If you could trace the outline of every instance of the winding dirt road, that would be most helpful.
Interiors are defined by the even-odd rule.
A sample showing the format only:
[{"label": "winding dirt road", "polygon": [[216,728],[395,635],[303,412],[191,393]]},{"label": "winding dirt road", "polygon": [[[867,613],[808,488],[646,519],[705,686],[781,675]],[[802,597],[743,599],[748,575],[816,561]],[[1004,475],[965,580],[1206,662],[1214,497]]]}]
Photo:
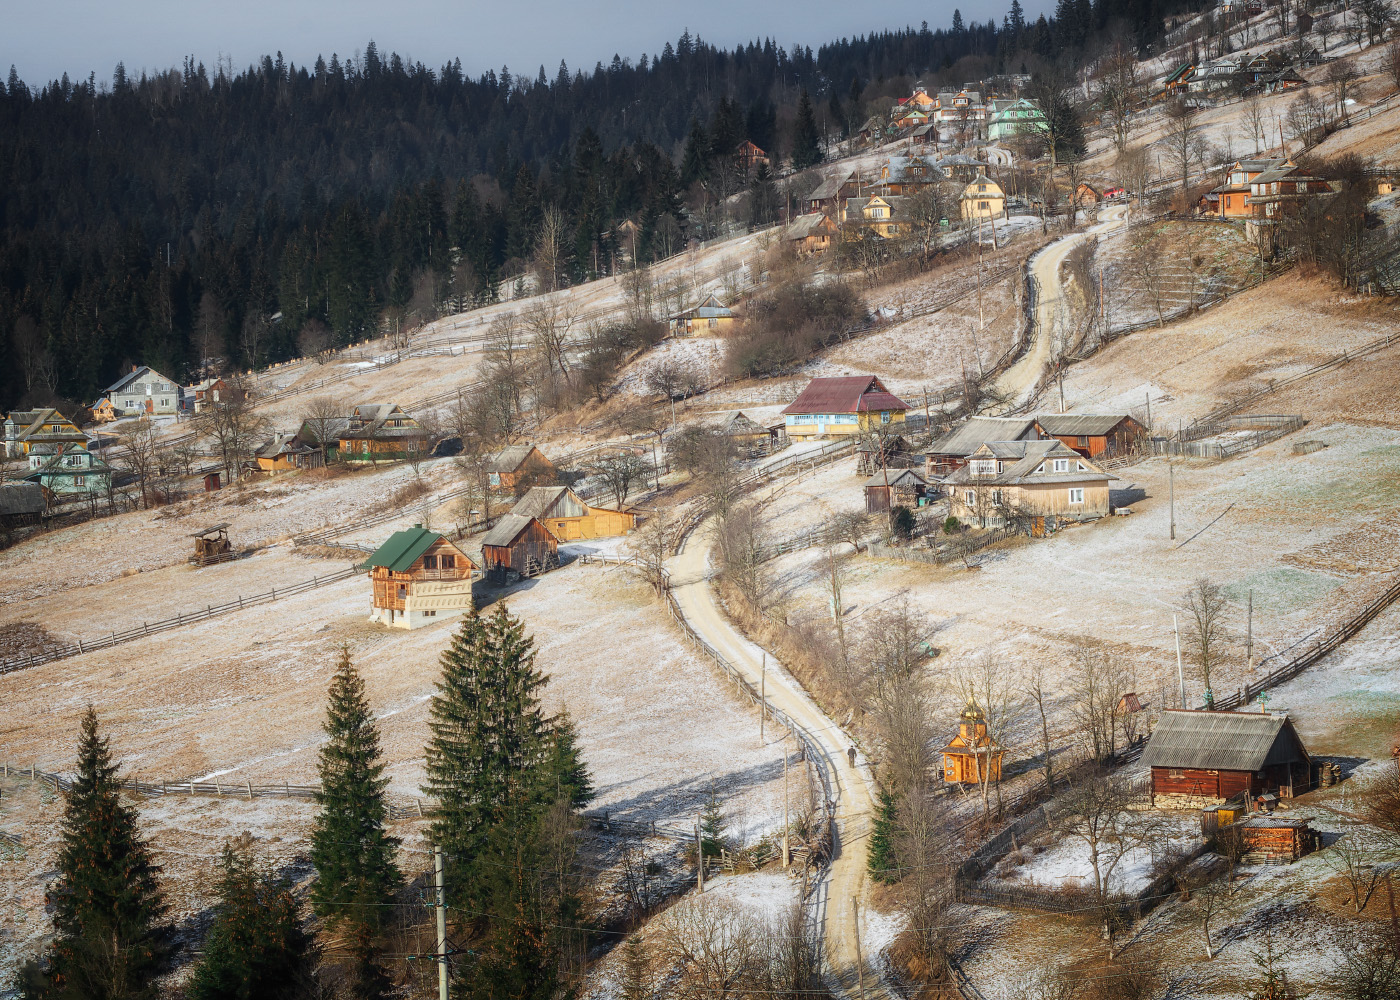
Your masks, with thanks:
[{"label": "winding dirt road", "polygon": [[[867,843],[874,806],[865,758],[858,754],[854,767],[848,756],[850,741],[795,681],[779,670],[770,654],[765,691],[769,702],[789,715],[821,753],[833,780],[835,839],[832,862],[826,880],[818,890],[817,915],[823,942],[823,957],[829,982],[843,993],[855,997],[863,978],[864,996],[872,1000],[889,996],[869,961],[869,953],[861,954],[857,940],[857,900],[863,909],[868,886],[866,876]],[[692,532],[679,552],[669,563],[673,596],[689,625],[758,689],[762,670],[762,650],[740,634],[722,613],[710,584],[713,523],[708,518]],[[857,973],[857,954],[866,959],[862,976]]]},{"label": "winding dirt road", "polygon": [[1105,219],[1081,232],[1070,234],[1051,244],[1031,258],[1030,268],[1038,289],[1032,342],[1025,354],[998,379],[997,387],[1009,400],[1008,409],[1013,410],[1029,402],[1041,375],[1054,356],[1055,335],[1067,318],[1064,288],[1059,276],[1061,266],[1071,251],[1083,241],[1123,225],[1127,214],[1127,205],[1119,205],[1107,210]]}]

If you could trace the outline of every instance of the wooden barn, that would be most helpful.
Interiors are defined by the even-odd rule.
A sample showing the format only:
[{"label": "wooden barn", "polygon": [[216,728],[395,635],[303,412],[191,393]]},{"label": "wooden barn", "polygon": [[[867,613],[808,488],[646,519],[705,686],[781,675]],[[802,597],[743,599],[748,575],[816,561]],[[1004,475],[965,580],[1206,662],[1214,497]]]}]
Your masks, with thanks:
[{"label": "wooden barn", "polygon": [[786,435],[784,425],[779,421],[766,426],[759,423],[740,411],[725,419],[719,429],[738,453],[746,452],[751,455],[768,454],[781,449],[786,443]]},{"label": "wooden barn", "polygon": [[984,776],[991,781],[999,781],[1004,750],[988,734],[984,714],[975,701],[969,699],[959,716],[959,732],[942,751],[945,782],[964,784],[980,784]]},{"label": "wooden barn", "polygon": [[505,582],[511,578],[536,576],[558,566],[558,538],[536,517],[512,513],[502,517],[482,540],[482,553],[485,572],[498,582]]},{"label": "wooden barn", "polygon": [[1242,792],[1250,797],[1271,793],[1287,798],[1307,791],[1311,782],[1311,759],[1287,715],[1243,712],[1173,710],[1164,710],[1148,742],[1142,760],[1151,770],[1151,793],[1154,806],[1165,808],[1197,808],[1220,803]]},{"label": "wooden barn", "polygon": [[557,470],[550,460],[532,443],[506,448],[492,458],[488,466],[488,481],[491,486],[507,490],[525,489],[538,484],[556,482],[558,478]]},{"label": "wooden barn", "polygon": [[670,317],[668,322],[670,333],[674,336],[686,337],[707,334],[719,334],[729,329],[736,320],[733,311],[719,300],[714,294],[709,294],[699,305]]},{"label": "wooden barn", "polygon": [[40,524],[48,509],[46,496],[42,487],[36,483],[7,483],[0,487],[0,530],[7,531],[12,529]]},{"label": "wooden barn", "polygon": [[429,435],[412,416],[396,403],[360,404],[354,408],[339,438],[338,446],[342,460],[355,462],[402,459],[417,455],[426,456],[429,450]]},{"label": "wooden barn", "polygon": [[301,442],[296,434],[278,434],[254,451],[254,456],[261,472],[277,472],[321,468],[324,464],[324,454],[320,448]]},{"label": "wooden barn", "polygon": [[1308,819],[1287,819],[1280,817],[1256,815],[1240,821],[1235,825],[1241,836],[1245,850],[1241,860],[1249,864],[1271,863],[1276,864],[1291,863],[1319,849],[1318,832],[1312,828]]},{"label": "wooden barn", "polygon": [[863,438],[856,446],[856,473],[870,476],[884,468],[895,469],[913,468],[924,464],[923,454],[915,451],[913,445],[901,435],[873,435]]},{"label": "wooden barn", "polygon": [[1124,414],[1048,414],[1035,417],[1042,437],[1054,437],[1073,450],[1088,458],[1105,457],[1126,454],[1136,449],[1148,434],[1147,428],[1131,416]]},{"label": "wooden barn", "polygon": [[362,567],[368,569],[372,587],[372,612],[370,619],[396,628],[413,629],[471,609],[473,605],[472,582],[480,576],[480,567],[459,548],[441,535],[415,524],[412,529],[396,532],[368,558]]},{"label": "wooden barn", "polygon": [[929,493],[928,483],[921,474],[912,469],[890,470],[875,473],[864,485],[866,513],[878,513],[890,510],[892,506],[904,506],[912,509],[918,507]]},{"label": "wooden barn", "polygon": [[531,487],[511,509],[511,514],[537,519],[560,541],[567,541],[624,535],[636,527],[637,514],[592,506],[578,496],[566,485]]}]

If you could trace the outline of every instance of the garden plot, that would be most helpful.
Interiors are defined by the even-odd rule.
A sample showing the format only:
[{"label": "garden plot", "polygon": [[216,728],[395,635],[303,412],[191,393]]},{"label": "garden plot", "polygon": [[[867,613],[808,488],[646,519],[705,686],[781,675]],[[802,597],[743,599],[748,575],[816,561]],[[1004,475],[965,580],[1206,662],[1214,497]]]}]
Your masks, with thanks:
[{"label": "garden plot", "polygon": [[[1047,844],[1027,845],[1018,853],[1014,852],[998,870],[998,884],[1013,887],[1020,885],[1054,889],[1094,888],[1094,874],[1089,845],[1084,840],[1074,837],[1060,837]],[[1106,868],[1110,861],[1117,860],[1107,880],[1110,892],[1126,895],[1140,893],[1153,879],[1154,852],[1146,847],[1131,849],[1119,859],[1111,857],[1115,849],[1110,847],[1108,856],[1101,859],[1100,864]],[[1160,848],[1194,848],[1200,840],[1199,816],[1182,814],[1163,817],[1164,827],[1159,844]]]}]

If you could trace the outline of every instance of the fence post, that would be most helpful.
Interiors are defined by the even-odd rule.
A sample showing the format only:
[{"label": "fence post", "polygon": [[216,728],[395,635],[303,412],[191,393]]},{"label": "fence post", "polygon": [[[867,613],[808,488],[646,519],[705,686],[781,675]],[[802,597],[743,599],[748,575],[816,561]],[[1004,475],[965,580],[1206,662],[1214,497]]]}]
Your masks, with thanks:
[{"label": "fence post", "polygon": [[254,797],[254,796],[250,780],[245,780],[245,784],[249,801],[251,801]]}]

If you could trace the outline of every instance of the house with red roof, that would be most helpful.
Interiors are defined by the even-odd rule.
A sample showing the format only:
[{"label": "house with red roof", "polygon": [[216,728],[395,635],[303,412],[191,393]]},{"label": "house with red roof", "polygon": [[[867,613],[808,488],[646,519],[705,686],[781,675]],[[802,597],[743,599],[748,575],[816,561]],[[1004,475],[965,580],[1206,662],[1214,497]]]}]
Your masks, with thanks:
[{"label": "house with red roof", "polygon": [[879,379],[873,376],[814,377],[795,400],[782,411],[788,437],[803,440],[821,436],[855,435],[875,428],[904,423],[908,404],[889,392]]}]

